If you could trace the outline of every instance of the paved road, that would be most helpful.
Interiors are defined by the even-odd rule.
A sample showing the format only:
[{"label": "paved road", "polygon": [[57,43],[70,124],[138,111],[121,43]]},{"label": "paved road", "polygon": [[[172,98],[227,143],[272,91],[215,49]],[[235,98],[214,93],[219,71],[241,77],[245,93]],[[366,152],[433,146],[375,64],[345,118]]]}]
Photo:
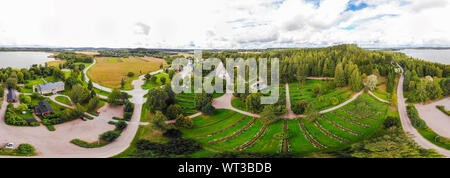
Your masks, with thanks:
[{"label": "paved road", "polygon": [[[420,135],[418,132],[412,125],[406,111],[406,106],[405,99],[403,95],[403,83],[404,77],[402,72],[397,89],[398,105],[398,109],[402,126],[403,130],[407,133],[407,135],[413,139],[417,144],[426,149],[434,149],[441,154],[447,157],[448,159],[450,156],[450,151],[437,146],[433,144]],[[401,69],[402,71],[403,73],[403,69]]]}]

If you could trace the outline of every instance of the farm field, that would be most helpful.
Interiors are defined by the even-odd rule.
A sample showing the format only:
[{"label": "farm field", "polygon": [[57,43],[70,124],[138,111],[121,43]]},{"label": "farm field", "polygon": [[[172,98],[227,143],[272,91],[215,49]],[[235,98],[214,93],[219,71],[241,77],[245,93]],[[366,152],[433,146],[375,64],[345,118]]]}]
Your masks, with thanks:
[{"label": "farm field", "polygon": [[[131,58],[124,58],[104,57],[96,58],[97,62],[87,73],[90,78],[97,83],[104,86],[112,88],[121,88],[121,80],[125,79],[126,83],[124,87],[125,90],[132,90],[131,82],[141,75],[154,71],[159,70],[161,64],[166,65],[164,59],[152,58],[141,58],[137,57]],[[127,74],[132,71],[135,75],[132,77],[128,77]]]},{"label": "farm field", "polygon": [[[183,135],[187,138],[193,139],[199,141],[206,148],[222,152],[234,152],[269,153],[278,153],[283,151],[283,147],[288,148],[289,152],[293,154],[307,154],[313,152],[324,152],[338,150],[349,146],[353,143],[358,142],[371,136],[382,127],[387,111],[388,105],[380,102],[368,94],[363,94],[358,97],[364,97],[369,108],[369,113],[361,119],[353,112],[355,105],[354,101],[343,107],[332,112],[321,115],[320,119],[313,122],[300,118],[293,120],[279,120],[269,126],[265,126],[258,118],[254,118],[229,110],[218,110],[211,116],[205,116],[203,115],[193,118],[194,126],[192,129],[182,129]],[[284,126],[289,135],[287,141],[283,141],[276,136],[283,132]],[[284,147],[283,144],[289,144]]]}]

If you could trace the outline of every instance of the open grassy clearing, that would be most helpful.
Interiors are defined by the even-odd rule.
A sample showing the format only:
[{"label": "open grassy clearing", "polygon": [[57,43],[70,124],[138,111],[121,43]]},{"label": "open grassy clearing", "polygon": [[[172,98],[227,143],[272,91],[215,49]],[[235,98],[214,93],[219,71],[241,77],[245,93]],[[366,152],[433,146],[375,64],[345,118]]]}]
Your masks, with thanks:
[{"label": "open grassy clearing", "polygon": [[59,67],[60,64],[63,64],[67,61],[63,60],[56,60],[47,62],[46,63],[48,66]]},{"label": "open grassy clearing", "polygon": [[[131,82],[136,79],[141,75],[154,71],[159,70],[161,64],[166,65],[165,61],[163,59],[153,58],[139,58],[141,57],[125,58],[102,57],[100,58],[96,58],[97,62],[88,72],[88,75],[92,80],[101,85],[112,88],[121,88],[121,80],[125,78],[126,82],[124,90],[132,90]],[[132,71],[135,75],[132,77],[128,77],[127,74]]]},{"label": "open grassy clearing", "polygon": [[72,104],[69,98],[64,96],[59,96],[55,97],[55,100],[62,103],[71,106],[69,105],[73,105]]},{"label": "open grassy clearing", "polygon": [[388,95],[389,95],[387,92],[377,88],[375,91],[372,91],[373,94],[378,97],[384,100],[388,101],[390,99]]},{"label": "open grassy clearing", "polygon": [[157,77],[157,78],[156,82],[146,81],[144,85],[143,84],[142,89],[147,90],[151,88],[159,87],[163,85],[160,80],[160,78],[164,77],[165,79],[166,77],[166,84],[170,84],[170,82],[169,75],[165,73],[159,73],[155,75],[153,75]]},{"label": "open grassy clearing", "polygon": [[[340,88],[333,91],[329,91],[325,94],[321,96],[316,96],[313,91],[313,87],[317,84],[325,85],[327,83],[322,80],[306,80],[305,84],[302,86],[298,83],[290,83],[289,86],[290,99],[291,103],[295,103],[303,100],[313,104],[316,109],[320,110],[324,110],[330,108],[343,102],[347,100],[351,97],[352,93],[348,88]],[[338,99],[338,103],[332,103],[330,99],[334,97]]]}]

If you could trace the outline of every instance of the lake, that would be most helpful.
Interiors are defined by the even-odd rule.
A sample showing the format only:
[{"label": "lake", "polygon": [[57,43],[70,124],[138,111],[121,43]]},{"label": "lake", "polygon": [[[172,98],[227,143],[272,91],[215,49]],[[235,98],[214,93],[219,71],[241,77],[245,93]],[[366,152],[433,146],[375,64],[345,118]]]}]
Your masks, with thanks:
[{"label": "lake", "polygon": [[44,52],[0,52],[0,68],[3,68],[10,67],[18,69],[25,68],[29,68],[34,64],[40,64],[44,65],[45,63],[49,61],[53,61],[55,59],[47,57],[52,55],[52,53]]},{"label": "lake", "polygon": [[450,49],[441,50],[431,49],[404,49],[399,51],[411,57],[419,59],[426,61],[435,62],[449,65],[450,63]]}]

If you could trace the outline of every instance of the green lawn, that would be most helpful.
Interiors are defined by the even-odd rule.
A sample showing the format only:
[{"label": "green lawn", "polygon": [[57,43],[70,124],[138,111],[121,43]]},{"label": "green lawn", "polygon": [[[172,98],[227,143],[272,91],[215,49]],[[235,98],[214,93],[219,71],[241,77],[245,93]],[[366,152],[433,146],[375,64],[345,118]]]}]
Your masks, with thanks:
[{"label": "green lawn", "polygon": [[239,98],[233,98],[231,102],[231,105],[235,108],[243,111],[247,111],[245,104],[246,103]]},{"label": "green lawn", "polygon": [[71,106],[72,104],[69,98],[65,96],[59,96],[55,97],[55,100],[64,104]]},{"label": "green lawn", "polygon": [[[313,104],[314,107],[319,110],[323,110],[327,109],[344,102],[350,98],[353,92],[352,92],[347,88],[339,88],[333,91],[329,91],[325,94],[321,96],[315,96],[313,89],[314,85],[319,84],[325,85],[327,83],[322,80],[306,80],[305,84],[302,86],[298,83],[289,83],[289,91],[291,103],[295,103],[303,100]],[[337,98],[339,102],[337,104],[333,105],[329,99],[333,97]]]},{"label": "green lawn", "polygon": [[159,73],[155,75],[157,78],[157,79],[154,83],[150,81],[146,81],[144,85],[143,84],[142,89],[147,90],[151,88],[160,87],[162,84],[160,80],[161,77],[165,77],[166,79],[166,84],[170,84],[170,82],[169,75],[165,73]]}]

